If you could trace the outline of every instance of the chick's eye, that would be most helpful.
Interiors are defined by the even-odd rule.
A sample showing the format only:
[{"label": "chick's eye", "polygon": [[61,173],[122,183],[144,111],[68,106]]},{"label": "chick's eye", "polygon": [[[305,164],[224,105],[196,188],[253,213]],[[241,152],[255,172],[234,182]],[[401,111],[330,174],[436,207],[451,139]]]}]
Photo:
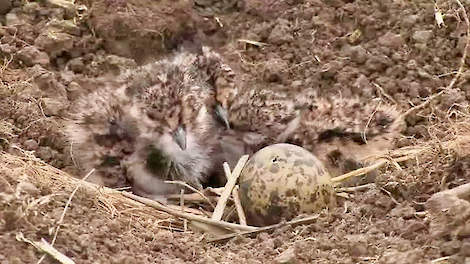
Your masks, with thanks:
[{"label": "chick's eye", "polygon": [[150,109],[145,112],[145,113],[147,116],[149,118],[153,120],[158,120],[162,118],[161,115],[160,111],[157,109]]},{"label": "chick's eye", "polygon": [[133,141],[137,132],[133,124],[125,121],[115,121],[109,125],[109,129],[108,134],[109,137],[116,141],[126,140],[127,141]]},{"label": "chick's eye", "polygon": [[120,138],[125,135],[124,130],[121,126],[121,125],[114,121],[115,122],[110,122],[109,130],[109,134],[118,138]]}]

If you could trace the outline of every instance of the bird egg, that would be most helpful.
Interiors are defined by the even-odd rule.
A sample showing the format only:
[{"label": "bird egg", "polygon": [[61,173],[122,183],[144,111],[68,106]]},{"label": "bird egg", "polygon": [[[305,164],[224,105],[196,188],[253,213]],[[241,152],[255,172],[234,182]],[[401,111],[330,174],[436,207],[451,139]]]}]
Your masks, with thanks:
[{"label": "bird egg", "polygon": [[307,150],[299,146],[281,143],[264,147],[253,155],[242,170],[239,180],[240,188],[240,200],[247,216],[247,220],[250,225],[263,226],[278,223],[283,219],[290,220],[300,214],[307,214],[335,205],[334,194],[330,175],[325,167],[319,159]]}]

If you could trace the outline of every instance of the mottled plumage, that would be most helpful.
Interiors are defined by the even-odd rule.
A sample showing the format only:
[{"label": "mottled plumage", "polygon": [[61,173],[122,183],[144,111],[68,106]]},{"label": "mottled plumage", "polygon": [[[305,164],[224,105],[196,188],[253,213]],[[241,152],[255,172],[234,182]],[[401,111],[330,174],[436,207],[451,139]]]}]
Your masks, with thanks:
[{"label": "mottled plumage", "polygon": [[290,95],[284,91],[276,91],[252,87],[251,89],[247,89],[239,93],[236,98],[228,108],[228,120],[235,130],[255,132],[264,136],[267,143],[275,143],[285,141],[292,132],[297,129],[300,113],[298,106],[293,97],[296,95]]},{"label": "mottled plumage", "polygon": [[249,89],[238,96],[239,100],[229,106],[229,120],[235,130],[252,131],[265,136],[265,145],[274,143],[291,142],[302,146],[313,152],[324,161],[333,174],[340,174],[358,168],[365,157],[383,153],[392,148],[394,139],[398,138],[404,126],[404,121],[395,107],[382,101],[372,100],[367,101],[356,98],[345,98],[338,96],[327,98],[317,96],[313,89],[306,89],[300,93],[285,91],[264,90]]},{"label": "mottled plumage", "polygon": [[[218,147],[217,139],[221,124],[216,119],[215,109],[217,105],[223,105],[233,96],[234,92],[226,92],[230,89],[219,78],[231,78],[233,75],[229,67],[222,63],[220,57],[209,49],[204,47],[201,54],[196,54],[185,52],[179,52],[175,56],[152,63],[131,71],[125,75],[128,83],[128,93],[145,106],[142,110],[146,115],[140,120],[152,128],[149,133],[142,133],[140,140],[148,142],[144,146],[150,144],[170,159],[173,170],[170,174],[163,176],[173,180],[183,180],[198,188],[202,187],[202,183],[214,172],[214,163],[212,158]],[[143,158],[147,154],[141,154]],[[141,147],[144,152],[145,147]]]},{"label": "mottled plumage", "polygon": [[379,100],[365,100],[357,98],[349,98],[334,97],[330,98],[316,98],[301,115],[301,121],[297,130],[292,134],[291,139],[309,149],[322,159],[333,175],[341,174],[358,168],[362,165],[361,161],[370,156],[383,155],[393,148],[395,140],[398,139],[405,126],[401,113],[396,107]]},{"label": "mottled plumage", "polygon": [[126,178],[125,171],[122,166],[121,161],[129,155],[134,152],[134,147],[136,140],[140,133],[139,128],[137,108],[131,103],[131,99],[124,94],[124,89],[113,89],[105,86],[89,94],[78,99],[72,107],[70,118],[65,124],[65,131],[71,143],[71,153],[74,161],[79,168],[86,172],[94,168],[98,171],[91,176],[92,181],[112,187],[122,187],[126,182]]},{"label": "mottled plumage", "polygon": [[[97,88],[94,92],[79,99],[75,106],[71,121],[66,123],[66,130],[73,145],[73,154],[79,164],[84,169],[98,168],[96,179],[104,178],[103,183],[109,186],[120,186],[125,178],[138,193],[153,195],[173,191],[174,187],[163,184],[162,180],[182,180],[198,188],[221,166],[222,162],[214,162],[223,150],[223,146],[219,144],[220,132],[225,131],[222,124],[216,120],[215,108],[219,105],[226,105],[234,94],[230,85],[224,85],[231,82],[221,81],[234,77],[230,68],[223,64],[219,56],[207,48],[203,48],[202,53],[198,54],[181,51],[162,60],[129,70],[109,85]],[[106,164],[111,158],[112,164]]]},{"label": "mottled plumage", "polygon": [[364,144],[377,137],[383,137],[389,135],[394,138],[403,127],[404,123],[400,118],[400,113],[395,106],[389,105],[382,101],[374,100],[367,101],[357,98],[350,98],[332,97],[330,98],[315,98],[301,114],[301,121],[298,129],[294,134],[295,140],[301,140],[303,145],[309,145],[313,146],[319,142],[327,142],[334,138],[339,137],[347,138],[359,144]]}]

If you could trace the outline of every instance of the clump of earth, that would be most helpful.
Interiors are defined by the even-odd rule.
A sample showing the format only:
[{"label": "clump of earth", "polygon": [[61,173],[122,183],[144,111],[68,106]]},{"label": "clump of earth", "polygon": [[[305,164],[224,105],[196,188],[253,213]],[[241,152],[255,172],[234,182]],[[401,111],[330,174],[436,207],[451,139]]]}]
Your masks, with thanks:
[{"label": "clump of earth", "polygon": [[[52,0],[36,1],[0,0],[0,151],[16,155],[33,154],[48,164],[79,177],[61,124],[74,100],[99,86],[104,78],[112,78],[125,69],[158,59],[181,46],[192,47],[207,45],[216,49],[239,75],[240,87],[286,90],[294,94],[303,89],[313,89],[321,96],[359,97],[363,100],[379,99],[396,105],[404,111],[446,88],[459,67],[467,39],[467,26],[458,5],[452,1],[437,1],[436,5],[444,16],[445,26],[436,25],[435,3],[431,1],[332,1],[310,0],[278,1],[196,1],[105,0],[83,1]],[[378,187],[358,192],[339,207],[320,213],[317,221],[311,224],[294,227],[289,226],[254,236],[236,238],[222,244],[210,244],[202,240],[200,235],[189,232],[175,232],[106,212],[94,198],[78,191],[67,213],[55,244],[56,249],[80,263],[211,263],[247,261],[251,263],[310,263],[314,262],[335,263],[424,263],[441,258],[453,263],[462,263],[470,257],[468,237],[431,232],[429,219],[423,217],[424,203],[436,192],[468,182],[468,155],[457,151],[403,163],[401,171],[389,166],[378,172],[375,182]],[[18,168],[13,175],[10,170],[0,168],[0,245],[0,263],[34,263],[43,255],[30,245],[15,239],[20,232],[31,240],[52,239],[50,228],[55,227],[69,194],[57,195],[51,187],[36,185]],[[465,71],[458,82],[441,97],[422,110],[406,118],[407,128],[396,144],[397,148],[430,141],[448,135],[445,129],[453,118],[464,110],[470,97],[469,75]],[[31,201],[38,201],[42,197],[52,197],[29,208]]]}]

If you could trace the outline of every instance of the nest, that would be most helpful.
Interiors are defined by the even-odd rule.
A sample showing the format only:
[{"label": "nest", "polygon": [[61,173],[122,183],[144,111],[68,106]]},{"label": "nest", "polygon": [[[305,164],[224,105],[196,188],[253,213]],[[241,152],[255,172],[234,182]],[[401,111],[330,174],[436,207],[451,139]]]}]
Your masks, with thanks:
[{"label": "nest", "polygon": [[[266,229],[246,225],[243,212],[237,196],[237,189],[236,182],[241,170],[248,159],[248,155],[242,157],[232,173],[226,164],[225,171],[228,176],[228,183],[224,188],[214,189],[209,188],[202,192],[178,195],[170,198],[180,200],[180,205],[167,205],[134,195],[125,191],[116,190],[94,184],[74,177],[49,165],[36,157],[30,152],[18,149],[18,155],[0,152],[0,163],[6,175],[12,179],[18,179],[26,176],[30,182],[40,187],[47,187],[53,192],[60,192],[73,193],[77,191],[85,192],[87,196],[94,198],[103,211],[114,217],[130,217],[158,223],[157,227],[180,231],[185,230],[188,223],[206,232],[217,236],[245,232],[253,232]],[[389,168],[396,169],[401,169],[400,162],[411,160],[426,159],[451,153],[461,156],[470,154],[470,116],[463,115],[461,119],[452,123],[447,132],[448,138],[443,141],[437,139],[406,147],[393,150],[382,156],[367,157],[371,165],[331,179],[333,188],[342,181],[349,178],[363,175],[371,171],[390,165]],[[223,215],[228,216],[232,210],[237,210],[239,224],[222,220]],[[336,188],[337,194],[346,193],[352,188]],[[191,204],[202,204],[206,210],[190,208]],[[295,223],[302,222],[302,219],[297,219]],[[227,203],[231,205],[232,209],[226,207]],[[311,219],[312,215],[306,219]]]}]

